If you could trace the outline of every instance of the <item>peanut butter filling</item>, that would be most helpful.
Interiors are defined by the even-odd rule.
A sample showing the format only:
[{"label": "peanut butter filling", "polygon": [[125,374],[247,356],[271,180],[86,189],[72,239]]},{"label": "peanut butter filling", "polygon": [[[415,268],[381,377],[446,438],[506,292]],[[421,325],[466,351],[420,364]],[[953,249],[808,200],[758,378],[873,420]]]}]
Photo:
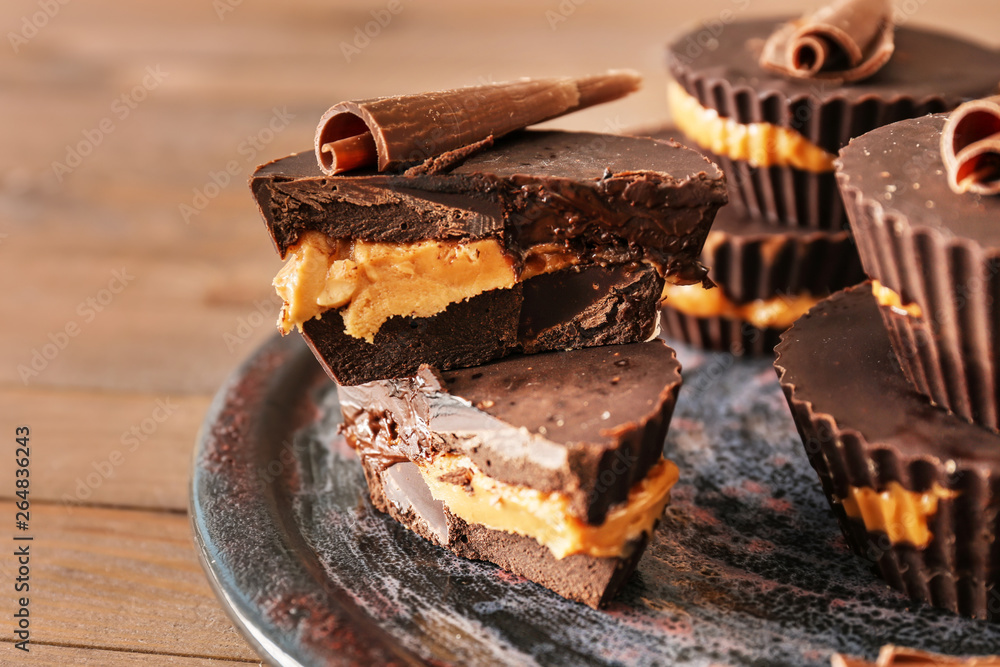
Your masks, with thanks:
[{"label": "peanut butter filling", "polygon": [[677,82],[670,81],[667,96],[674,124],[689,138],[703,148],[731,159],[745,161],[756,167],[787,166],[815,173],[832,171],[835,157],[794,130],[767,123],[740,123],[731,118],[722,117],[716,110],[704,107]]},{"label": "peanut butter filling", "polygon": [[871,285],[873,295],[880,306],[891,308],[901,314],[916,318],[922,318],[922,310],[918,304],[914,303],[910,303],[904,304],[900,295],[891,289],[882,285],[878,280],[873,280]]},{"label": "peanut butter filling", "polygon": [[930,542],[932,535],[928,526],[928,519],[937,512],[939,499],[954,499],[959,494],[936,484],[926,492],[918,493],[906,489],[897,482],[890,482],[885,491],[877,492],[869,487],[849,487],[849,495],[839,501],[849,517],[861,519],[869,531],[879,531],[887,534],[892,545],[905,542],[924,549]]},{"label": "peanut butter filling", "polygon": [[766,299],[759,299],[743,304],[736,304],[729,299],[720,287],[705,289],[700,284],[688,285],[675,285],[666,283],[663,292],[664,305],[690,316],[703,318],[718,317],[745,321],[760,329],[786,329],[822,299],[808,294],[801,294],[792,296],[781,295]]},{"label": "peanut butter filling", "polygon": [[[653,467],[645,478],[633,485],[625,502],[611,509],[601,525],[595,527],[569,513],[570,500],[565,494],[558,492],[544,492],[499,481],[485,474],[466,456],[454,454],[440,454],[431,460],[414,462],[436,500],[443,502],[450,512],[469,523],[479,524],[492,529],[528,536],[545,546],[559,559],[574,554],[582,553],[597,557],[617,557],[626,555],[626,546],[632,540],[652,531],[669,499],[669,491],[678,479],[678,467],[664,458]],[[449,481],[457,478],[468,480],[464,485]]]},{"label": "peanut butter filling", "polygon": [[347,334],[371,342],[383,323],[393,316],[428,317],[443,311],[450,305],[490,290],[510,288],[517,282],[514,264],[497,241],[448,242],[430,241],[402,244],[363,242],[343,243],[331,240],[317,230],[304,233],[292,250],[290,258],[272,282],[284,303],[278,325],[284,335],[327,310],[341,308]]}]

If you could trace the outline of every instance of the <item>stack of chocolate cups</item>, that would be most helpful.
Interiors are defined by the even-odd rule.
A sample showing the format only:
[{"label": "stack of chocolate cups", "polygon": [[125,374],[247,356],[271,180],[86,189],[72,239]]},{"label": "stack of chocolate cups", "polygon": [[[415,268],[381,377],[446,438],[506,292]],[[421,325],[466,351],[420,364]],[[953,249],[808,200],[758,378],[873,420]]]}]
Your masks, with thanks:
[{"label": "stack of chocolate cups", "polygon": [[[896,121],[946,111],[968,98],[987,94],[996,83],[996,53],[972,43],[911,25],[892,27],[889,2],[838,2],[810,16],[790,22],[785,19],[734,20],[717,29],[701,25],[677,37],[668,47],[668,100],[677,140],[705,152],[727,175],[732,203],[721,211],[702,258],[718,288],[714,293],[667,285],[663,307],[664,334],[709,349],[742,353],[771,353],[781,331],[827,295],[864,279],[834,174],[834,159],[852,138]],[[865,60],[852,69],[831,71],[805,68],[793,39],[826,39],[825,29],[846,15],[856,27],[870,23],[873,30],[853,35]]]},{"label": "stack of chocolate cups", "polygon": [[613,72],[583,79],[533,79],[435,93],[346,102],[333,106],[321,120],[313,152],[292,155],[259,167],[250,184],[275,247],[287,262],[273,283],[284,302],[279,326],[285,334],[297,328],[338,387],[344,435],[359,455],[372,504],[420,536],[461,556],[490,562],[594,608],[608,603],[634,570],[678,479],[678,467],[663,457],[663,445],[682,377],[673,350],[657,337],[658,305],[665,279],[699,282],[705,276],[698,255],[717,211],[727,200],[724,176],[705,156],[680,145],[646,138],[523,129],[533,123],[626,94],[639,85],[633,73]]},{"label": "stack of chocolate cups", "polygon": [[[944,115],[968,100],[995,94],[1000,76],[1000,55],[975,43],[910,25],[893,26],[892,4],[886,0],[839,0],[799,19],[732,21],[719,31],[693,30],[674,41],[668,52],[670,105],[676,127],[724,168],[734,202],[719,215],[740,239],[754,230],[775,247],[813,244],[825,238],[827,249],[777,275],[773,250],[730,252],[751,244],[709,239],[705,259],[723,295],[714,299],[736,314],[750,313],[750,298],[764,303],[778,295],[807,313],[781,335],[775,366],[809,458],[852,550],[875,564],[884,579],[913,598],[974,617],[1000,619],[1000,540],[996,540],[1000,507],[999,377],[994,350],[1000,350],[1000,231],[1000,199],[988,195],[954,191],[974,185],[999,189],[1000,107],[979,104],[964,125],[943,140]],[[752,349],[745,338],[711,336],[727,328],[674,297],[668,285],[664,310],[674,301],[681,313],[664,316],[667,332],[711,348]],[[789,319],[742,331],[772,339]],[[848,262],[837,239],[857,242]],[[798,277],[804,272],[814,275],[808,286]]]},{"label": "stack of chocolate cups", "polygon": [[776,369],[808,453],[852,550],[873,562],[885,580],[914,599],[973,617],[1000,621],[1000,435],[997,431],[1000,330],[1000,180],[1000,137],[1000,99],[974,101],[952,112],[899,122],[873,131],[851,142],[837,162],[837,177],[865,269],[872,280],[827,299],[787,331],[777,349]]}]

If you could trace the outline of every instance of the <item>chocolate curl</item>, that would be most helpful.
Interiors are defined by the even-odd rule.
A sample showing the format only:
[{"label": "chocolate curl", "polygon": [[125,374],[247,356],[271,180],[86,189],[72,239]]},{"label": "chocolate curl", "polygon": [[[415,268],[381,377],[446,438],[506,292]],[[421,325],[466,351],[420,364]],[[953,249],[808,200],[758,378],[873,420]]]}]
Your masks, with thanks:
[{"label": "chocolate curl", "polygon": [[967,192],[990,195],[1000,194],[1000,95],[971,101],[960,106],[950,115],[942,131],[941,150],[949,185],[954,192],[960,194]]},{"label": "chocolate curl", "polygon": [[806,17],[784,24],[777,29],[765,43],[760,60],[760,66],[794,78],[812,79],[839,83],[858,81],[871,77],[888,62],[894,50],[894,32],[891,0],[838,0]]},{"label": "chocolate curl", "polygon": [[317,129],[315,144],[317,160],[324,173],[330,175],[374,164],[382,171],[403,164],[417,162],[493,137],[498,138],[510,132],[577,110],[619,98],[638,89],[641,77],[633,71],[610,71],[604,74],[578,78],[528,79],[431,93],[342,102],[330,108],[323,116]]},{"label": "chocolate curl", "polygon": [[831,660],[832,667],[943,667],[949,666],[960,667],[1000,667],[1000,656],[958,657],[936,654],[890,645],[886,645],[881,648],[876,662],[871,663],[859,658],[853,658],[836,653]]}]

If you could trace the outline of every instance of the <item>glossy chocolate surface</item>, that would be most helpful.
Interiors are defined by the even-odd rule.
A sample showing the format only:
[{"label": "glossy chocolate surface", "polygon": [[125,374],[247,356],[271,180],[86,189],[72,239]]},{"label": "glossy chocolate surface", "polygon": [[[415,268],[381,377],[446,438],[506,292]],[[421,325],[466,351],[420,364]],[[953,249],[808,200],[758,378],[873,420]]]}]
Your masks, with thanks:
[{"label": "glossy chocolate surface", "polygon": [[880,128],[854,140],[842,151],[838,166],[838,177],[842,187],[857,191],[860,196],[877,202],[888,214],[897,216],[905,227],[938,230],[946,235],[970,239],[1000,254],[1000,197],[968,193],[956,194],[949,187],[940,149],[941,134],[947,115],[934,115],[902,122]]},{"label": "glossy chocolate surface", "polygon": [[[875,564],[886,582],[915,599],[974,618],[1000,620],[994,595],[1000,574],[1000,556],[996,544],[996,517],[1000,507],[1000,437],[930,403],[908,383],[893,354],[891,343],[868,283],[830,296],[786,332],[777,348],[775,366],[810,463],[816,471],[852,551]],[[891,541],[886,531],[847,514],[842,501],[859,488],[880,493],[895,484],[917,494],[946,489],[925,521],[930,537],[928,544],[917,546],[902,539]],[[918,520],[910,510],[897,519],[904,522]]]},{"label": "glossy chocolate surface", "polygon": [[893,120],[945,111],[967,99],[995,92],[1000,78],[1000,53],[955,36],[907,25],[896,26],[895,51],[888,63],[870,79],[848,84],[827,83],[787,78],[763,69],[757,61],[764,41],[789,16],[776,19],[754,19],[728,24],[710,49],[698,44],[699,30],[679,36],[668,46],[668,66],[675,79],[704,105],[742,123],[765,122],[795,129],[834,155],[849,139]]},{"label": "glossy chocolate surface", "polygon": [[951,459],[1000,465],[1000,436],[973,425],[933,405],[907,383],[894,356],[870,286],[866,284],[834,296],[812,310],[785,333],[776,352],[780,355],[776,363],[783,370],[782,383],[790,388],[795,401],[810,404],[812,413],[831,415],[841,431],[857,431],[870,446],[893,449],[908,457],[928,457],[940,461]]}]

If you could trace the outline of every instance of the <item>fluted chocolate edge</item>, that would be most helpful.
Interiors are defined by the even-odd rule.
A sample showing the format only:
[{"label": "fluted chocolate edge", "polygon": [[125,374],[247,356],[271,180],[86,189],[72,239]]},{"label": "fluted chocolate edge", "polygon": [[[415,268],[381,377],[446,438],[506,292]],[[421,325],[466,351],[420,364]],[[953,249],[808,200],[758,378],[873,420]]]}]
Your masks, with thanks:
[{"label": "fluted chocolate edge", "polygon": [[[1000,621],[1000,591],[994,590],[990,563],[1000,561],[1000,551],[994,539],[1000,491],[1000,478],[989,468],[956,458],[950,464],[935,457],[907,454],[897,448],[867,441],[863,433],[839,425],[835,415],[816,410],[811,402],[797,396],[797,387],[787,380],[781,356],[794,336],[795,324],[783,334],[775,350],[775,368],[807,456],[818,477],[851,551],[874,564],[885,581],[911,598],[966,616]],[[840,502],[853,487],[883,490],[893,481],[910,491],[924,492],[936,484],[958,494],[953,498],[940,498],[937,512],[927,520],[932,539],[924,549],[904,542],[892,543],[884,531],[868,531],[861,520],[849,517]],[[828,302],[844,298],[846,291],[831,296]]]},{"label": "fluted chocolate edge", "polygon": [[[710,271],[710,276],[731,302],[742,304],[784,296],[793,297],[804,294],[821,297],[864,280],[865,275],[849,232],[788,232],[776,228],[774,233],[742,234],[725,230],[713,230],[700,258]],[[668,298],[661,306],[661,328],[664,336],[705,350],[729,352],[737,356],[770,356],[782,330],[775,328],[761,329],[745,321],[726,317],[698,317],[686,314],[672,307]]]},{"label": "fluted chocolate edge", "polygon": [[726,352],[738,357],[759,357],[770,356],[779,340],[781,330],[773,328],[760,329],[745,321],[718,316],[714,317],[698,317],[686,314],[664,304],[661,308],[661,332],[663,337],[669,341],[680,341],[697,348],[709,351]]},{"label": "fluted chocolate edge", "polygon": [[748,162],[714,154],[699,147],[704,152],[721,167],[726,176],[731,197],[753,215],[771,221],[777,228],[785,226],[834,231],[846,228],[848,222],[833,172],[811,172],[788,166],[755,167]]},{"label": "fluted chocolate edge", "polygon": [[854,102],[843,96],[835,95],[823,101],[806,92],[789,97],[777,90],[758,90],[746,84],[734,84],[726,79],[693,70],[668,52],[668,68],[674,79],[705,108],[715,109],[720,115],[731,118],[740,123],[767,123],[795,130],[811,142],[834,155],[853,138],[876,128],[897,121],[946,111],[955,107],[959,100],[949,101],[939,94],[917,99],[902,95],[884,99],[866,96]]},{"label": "fluted chocolate edge", "polygon": [[719,229],[710,231],[709,239],[702,251],[701,261],[709,269],[710,277],[723,291],[729,300],[738,304],[784,296],[794,297],[805,294],[821,297],[863,281],[865,277],[852,237],[848,231],[827,232],[815,231],[806,233],[785,231],[742,233],[738,230]]},{"label": "fluted chocolate edge", "polygon": [[1000,330],[996,295],[1000,295],[1000,250],[986,248],[971,239],[947,236],[939,230],[913,223],[905,216],[864,194],[850,182],[850,174],[838,169],[837,176],[863,265],[868,275],[899,294],[904,302],[918,304],[923,316],[916,319],[884,306],[880,307],[897,359],[914,387],[937,404],[971,421],[996,431],[1000,412],[996,352],[1000,347]]}]

